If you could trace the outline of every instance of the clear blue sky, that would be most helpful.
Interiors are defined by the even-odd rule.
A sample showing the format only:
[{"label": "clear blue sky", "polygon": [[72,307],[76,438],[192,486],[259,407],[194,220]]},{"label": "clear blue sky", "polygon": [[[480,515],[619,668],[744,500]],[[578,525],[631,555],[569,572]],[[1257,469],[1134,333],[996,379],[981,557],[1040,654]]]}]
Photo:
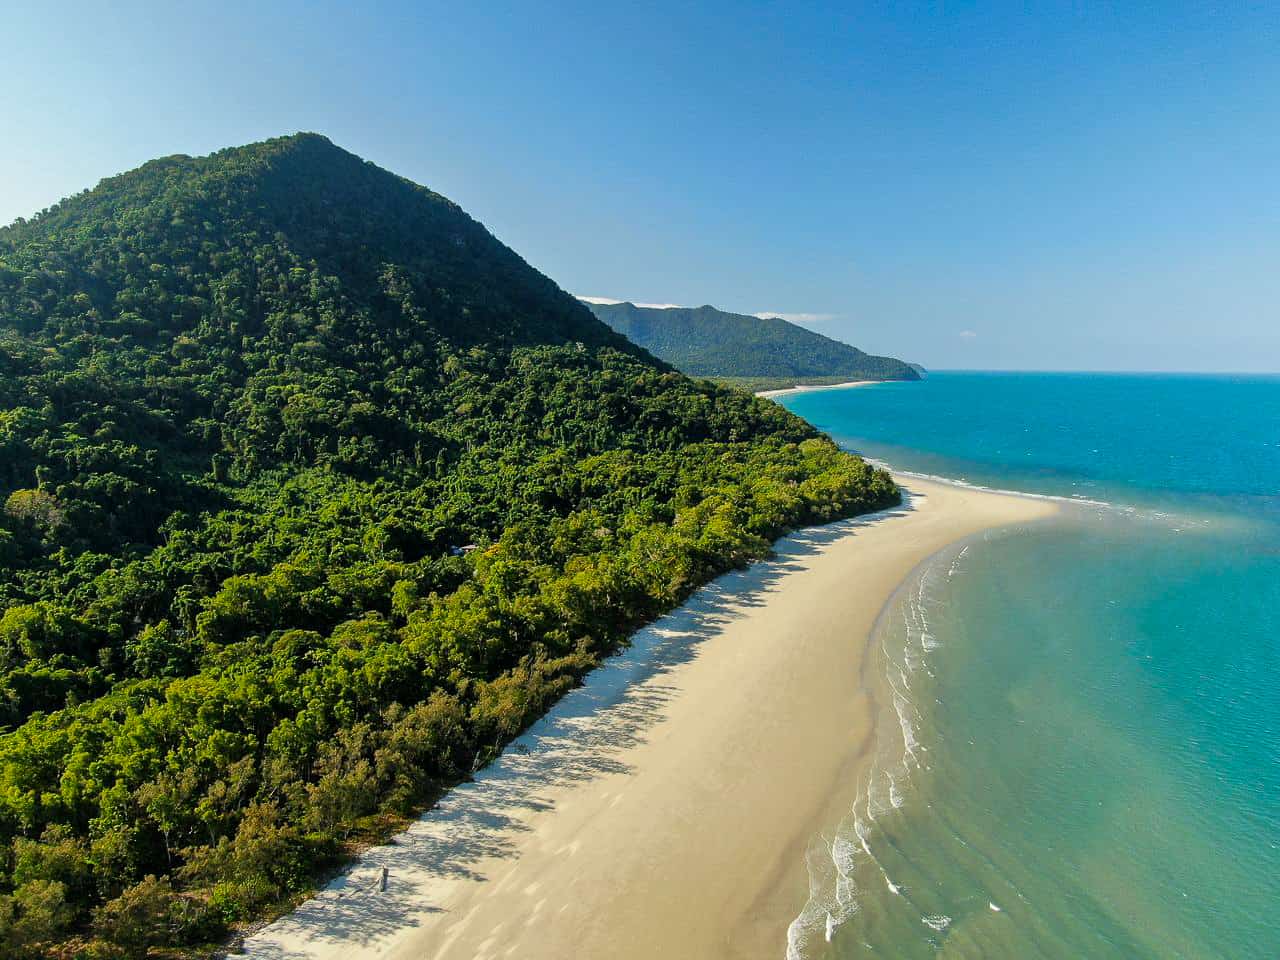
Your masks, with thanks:
[{"label": "clear blue sky", "polygon": [[803,315],[810,326],[863,347],[944,368],[1280,369],[1280,6],[1231,4],[1001,5],[602,4],[454,3],[15,4],[5,13],[0,45],[9,94],[0,115],[0,222],[7,222],[158,155],[205,151],[307,129],[454,199],[565,288],[577,294]]}]

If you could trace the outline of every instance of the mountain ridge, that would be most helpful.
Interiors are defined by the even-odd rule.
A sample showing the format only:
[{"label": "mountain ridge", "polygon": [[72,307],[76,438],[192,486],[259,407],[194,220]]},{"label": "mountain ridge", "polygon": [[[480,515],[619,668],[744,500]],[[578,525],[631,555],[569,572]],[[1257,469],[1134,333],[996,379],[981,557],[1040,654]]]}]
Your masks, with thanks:
[{"label": "mountain ridge", "polygon": [[586,303],[596,316],[618,332],[688,375],[714,378],[804,382],[825,379],[919,379],[919,374],[911,365],[890,357],[879,357],[777,317],[759,317],[726,312],[707,304],[699,307],[641,307],[626,301],[612,304]]},{"label": "mountain ridge", "polygon": [[[604,337],[579,309],[579,302],[537,271],[450,200],[340,148],[318,133],[300,133],[263,142],[248,154],[245,147],[229,148],[201,157],[175,155],[151,161],[134,170],[103,179],[96,188],[70,197],[34,218],[0,228],[0,250],[86,214],[85,207],[105,207],[90,211],[110,217],[118,209],[162,207],[179,224],[192,205],[184,189],[215,190],[234,195],[241,185],[248,195],[235,197],[241,204],[241,219],[250,230],[268,224],[287,235],[300,257],[326,269],[340,256],[346,272],[367,271],[356,279],[372,284],[376,277],[368,274],[379,250],[379,231],[412,215],[427,229],[418,234],[397,232],[402,260],[434,258],[437,271],[471,255],[493,257],[486,280],[495,302],[478,298],[473,330],[448,330],[457,336],[511,334],[514,330],[497,327],[491,314],[519,307],[527,311],[541,297],[532,320],[559,309],[554,328],[566,342],[576,335],[628,351],[622,339]],[[322,211],[328,214],[322,231],[308,228],[309,218]]]}]

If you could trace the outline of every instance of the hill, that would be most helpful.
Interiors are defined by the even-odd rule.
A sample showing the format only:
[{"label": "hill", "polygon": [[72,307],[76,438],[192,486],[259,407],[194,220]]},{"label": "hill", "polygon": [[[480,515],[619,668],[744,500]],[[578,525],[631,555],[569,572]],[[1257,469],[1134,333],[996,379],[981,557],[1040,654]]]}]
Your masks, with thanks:
[{"label": "hill", "polygon": [[690,376],[747,381],[755,388],[790,386],[800,383],[832,383],[858,379],[877,380],[912,380],[920,378],[914,367],[897,359],[872,355],[779,318],[765,318],[729,313],[707,306],[692,308],[642,308],[631,303],[589,304],[593,313],[611,328]]},{"label": "hill", "polygon": [[764,554],[783,530],[896,502],[892,482],[775,405],[683,376],[615,333],[446,199],[350,155],[317,135],[299,135],[194,158],[169,156],[0,231],[0,941],[7,956],[100,955],[204,942],[300,893],[359,841],[380,835],[483,763],[639,626],[720,572]]}]

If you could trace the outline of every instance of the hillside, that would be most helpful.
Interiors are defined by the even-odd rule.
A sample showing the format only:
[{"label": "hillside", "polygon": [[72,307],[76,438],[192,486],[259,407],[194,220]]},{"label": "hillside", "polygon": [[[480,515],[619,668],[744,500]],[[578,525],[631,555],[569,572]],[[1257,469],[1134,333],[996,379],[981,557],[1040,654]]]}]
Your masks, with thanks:
[{"label": "hillside", "polygon": [[136,957],[151,945],[200,944],[302,892],[361,840],[380,835],[488,759],[635,629],[720,572],[763,555],[783,530],[895,503],[893,483],[773,404],[682,376],[615,333],[447,200],[306,133],[198,158],[166,157],[0,231],[0,932],[5,957],[42,956],[94,939]]},{"label": "hillside", "polygon": [[857,380],[915,380],[920,376],[910,365],[894,358],[877,357],[779,318],[762,318],[724,312],[708,305],[696,308],[654,308],[620,304],[587,304],[596,316],[611,328],[690,376],[724,379],[750,379],[757,387]]}]

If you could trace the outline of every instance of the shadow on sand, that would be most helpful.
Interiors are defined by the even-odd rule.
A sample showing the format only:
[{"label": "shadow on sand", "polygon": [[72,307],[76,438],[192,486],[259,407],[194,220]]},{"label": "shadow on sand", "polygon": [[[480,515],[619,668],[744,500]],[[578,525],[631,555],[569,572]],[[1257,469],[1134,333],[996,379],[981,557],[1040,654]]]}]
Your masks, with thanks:
[{"label": "shadow on sand", "polygon": [[[515,835],[528,830],[528,813],[552,809],[548,788],[589,781],[603,775],[631,772],[621,756],[645,739],[675,693],[675,686],[661,681],[673,669],[698,657],[702,643],[751,609],[763,605],[782,579],[826,546],[879,519],[910,511],[910,495],[905,491],[902,507],[797,532],[778,541],[770,558],[724,575],[697,591],[683,606],[635,633],[627,649],[608,659],[473,779],[452,789],[405,832],[366,853],[315,897],[243,942],[243,953],[264,960],[301,960],[338,954],[341,945],[367,944],[417,926],[440,907],[432,904],[432,892],[444,878],[486,881],[480,867],[486,859],[516,856]],[[389,870],[386,892],[378,890],[382,867]]]}]

